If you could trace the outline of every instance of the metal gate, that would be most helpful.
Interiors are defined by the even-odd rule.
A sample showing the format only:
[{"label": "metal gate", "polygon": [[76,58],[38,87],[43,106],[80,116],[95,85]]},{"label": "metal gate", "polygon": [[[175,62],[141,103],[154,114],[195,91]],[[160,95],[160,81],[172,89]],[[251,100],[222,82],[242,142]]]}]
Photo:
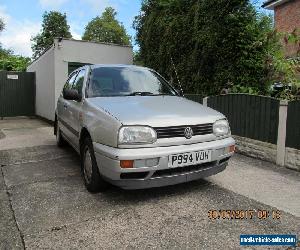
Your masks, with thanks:
[{"label": "metal gate", "polygon": [[25,116],[33,116],[35,113],[35,73],[31,72],[16,72],[0,71],[0,117]]}]

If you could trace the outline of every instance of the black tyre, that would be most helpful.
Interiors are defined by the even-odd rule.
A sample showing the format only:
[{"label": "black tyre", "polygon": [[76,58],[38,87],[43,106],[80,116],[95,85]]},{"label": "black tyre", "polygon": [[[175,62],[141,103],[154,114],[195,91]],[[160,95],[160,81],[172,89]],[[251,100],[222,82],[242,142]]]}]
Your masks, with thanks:
[{"label": "black tyre", "polygon": [[55,131],[56,139],[56,143],[58,147],[62,147],[66,145],[66,142],[61,133],[61,131],[59,127],[58,121],[56,119],[55,126]]},{"label": "black tyre", "polygon": [[108,183],[104,181],[99,172],[98,166],[96,160],[93,147],[92,141],[90,137],[86,137],[83,142],[81,146],[81,162],[82,172],[85,184],[86,187],[88,191],[92,193],[101,192],[106,190],[108,186]]}]

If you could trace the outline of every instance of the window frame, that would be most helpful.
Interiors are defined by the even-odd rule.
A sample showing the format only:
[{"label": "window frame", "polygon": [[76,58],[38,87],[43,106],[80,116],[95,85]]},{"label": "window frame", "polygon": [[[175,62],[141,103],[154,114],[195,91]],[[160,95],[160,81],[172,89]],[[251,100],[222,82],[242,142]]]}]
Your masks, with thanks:
[{"label": "window frame", "polygon": [[[77,90],[78,92],[81,96],[82,97],[84,92],[83,90],[84,86],[84,82],[87,70],[85,69],[87,68],[82,68],[78,70],[77,69],[77,74],[73,84],[72,86],[74,87],[71,89]],[[79,76],[81,72],[85,73],[83,75],[83,80],[82,85],[80,90],[80,94],[79,91],[77,88],[75,88],[75,86],[77,82],[78,79],[79,81],[78,76]]]},{"label": "window frame", "polygon": [[[64,87],[63,88],[64,91],[66,88],[65,86],[68,85],[72,86],[71,87],[71,88],[68,89],[73,89],[74,82],[76,81],[78,73],[78,70],[77,70],[73,72],[69,75],[69,76],[66,82],[65,83]],[[70,81],[75,74],[75,77],[72,84],[71,85],[70,84]]]}]

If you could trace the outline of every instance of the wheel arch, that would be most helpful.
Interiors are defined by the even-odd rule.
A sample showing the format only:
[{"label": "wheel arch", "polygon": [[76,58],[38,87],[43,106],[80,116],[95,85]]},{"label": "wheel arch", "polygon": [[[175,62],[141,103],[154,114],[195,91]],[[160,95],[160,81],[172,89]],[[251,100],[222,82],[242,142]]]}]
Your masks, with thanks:
[{"label": "wheel arch", "polygon": [[81,129],[79,141],[80,150],[81,148],[85,138],[87,137],[91,138],[91,136],[87,128],[85,127],[84,127]]}]

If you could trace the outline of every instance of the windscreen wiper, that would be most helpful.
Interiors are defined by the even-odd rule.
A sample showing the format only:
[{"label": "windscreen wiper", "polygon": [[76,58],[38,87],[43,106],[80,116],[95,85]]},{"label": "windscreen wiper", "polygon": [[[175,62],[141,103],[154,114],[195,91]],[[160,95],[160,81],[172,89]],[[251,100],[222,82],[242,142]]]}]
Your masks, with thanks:
[{"label": "windscreen wiper", "polygon": [[136,95],[143,96],[150,96],[155,95],[151,92],[133,92],[127,95],[130,96],[138,96]]}]

